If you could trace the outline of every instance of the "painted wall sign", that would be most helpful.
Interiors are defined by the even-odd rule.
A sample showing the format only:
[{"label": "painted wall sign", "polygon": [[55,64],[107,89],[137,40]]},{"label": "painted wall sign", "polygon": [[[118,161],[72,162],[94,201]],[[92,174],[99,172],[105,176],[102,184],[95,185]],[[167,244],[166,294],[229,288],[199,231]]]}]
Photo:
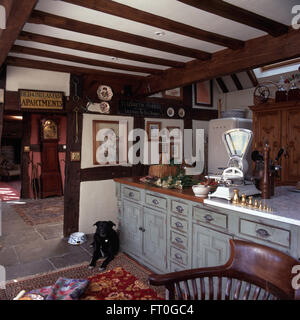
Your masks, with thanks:
[{"label": "painted wall sign", "polygon": [[19,100],[21,109],[34,109],[55,110],[63,110],[64,106],[64,93],[62,92],[44,91],[19,89]]}]

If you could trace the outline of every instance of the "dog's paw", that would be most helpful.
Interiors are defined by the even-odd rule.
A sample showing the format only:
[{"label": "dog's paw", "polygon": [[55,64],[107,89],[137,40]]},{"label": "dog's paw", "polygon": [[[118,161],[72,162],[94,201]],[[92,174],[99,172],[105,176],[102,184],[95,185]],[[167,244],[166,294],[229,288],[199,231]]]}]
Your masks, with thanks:
[{"label": "dog's paw", "polygon": [[106,270],[106,267],[100,267],[99,270],[101,272]]},{"label": "dog's paw", "polygon": [[87,268],[91,270],[95,268],[95,266],[91,266],[91,265]]}]

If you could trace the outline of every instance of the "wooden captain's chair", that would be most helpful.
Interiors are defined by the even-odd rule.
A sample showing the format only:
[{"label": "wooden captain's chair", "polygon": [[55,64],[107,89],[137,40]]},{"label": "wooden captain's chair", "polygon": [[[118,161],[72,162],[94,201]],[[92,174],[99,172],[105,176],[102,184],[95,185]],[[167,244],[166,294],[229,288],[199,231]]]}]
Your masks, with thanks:
[{"label": "wooden captain's chair", "polygon": [[287,300],[300,300],[300,289],[296,290],[292,288],[292,279],[297,275],[291,271],[294,266],[300,264],[300,262],[282,252],[272,248],[258,244],[239,240],[230,240],[231,253],[228,261],[225,265],[214,267],[202,268],[187,270],[165,274],[151,274],[149,277],[149,284],[156,286],[166,286],[166,298],[170,300],[178,299],[183,300],[274,300],[280,299]]}]

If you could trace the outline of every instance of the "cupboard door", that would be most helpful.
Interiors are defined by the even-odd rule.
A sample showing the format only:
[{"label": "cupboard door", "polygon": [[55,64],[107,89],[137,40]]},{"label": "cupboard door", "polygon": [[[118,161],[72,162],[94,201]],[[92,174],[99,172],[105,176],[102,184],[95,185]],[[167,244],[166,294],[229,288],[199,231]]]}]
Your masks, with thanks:
[{"label": "cupboard door", "polygon": [[300,110],[298,109],[285,110],[283,119],[285,119],[286,125],[283,129],[283,135],[286,141],[285,145],[282,146],[287,148],[288,158],[283,158],[281,162],[283,167],[284,182],[287,184],[291,183],[294,184],[298,181],[300,181]]},{"label": "cupboard door", "polygon": [[229,241],[232,237],[227,234],[209,229],[193,223],[193,255],[192,267],[195,268],[210,267],[215,266],[222,265],[226,263],[230,255],[230,246]]},{"label": "cupboard door", "polygon": [[120,244],[123,250],[127,252],[131,253],[135,255],[140,255],[142,246],[141,247],[142,241],[142,233],[140,229],[142,226],[142,207],[138,205],[128,201],[124,200],[123,203],[123,212],[121,222],[120,240]]},{"label": "cupboard door", "polygon": [[167,267],[166,262],[166,256],[167,252],[166,245],[167,241],[166,236],[166,216],[163,214],[154,210],[148,208],[144,208],[144,229],[143,236],[144,234],[143,243],[143,255],[146,260],[152,265],[162,271],[165,271]]},{"label": "cupboard door", "polygon": [[270,145],[270,158],[275,159],[281,146],[281,115],[281,111],[275,110],[265,112],[255,112],[253,119],[253,129],[254,135],[253,150],[258,150],[263,153],[263,149],[266,142]]}]

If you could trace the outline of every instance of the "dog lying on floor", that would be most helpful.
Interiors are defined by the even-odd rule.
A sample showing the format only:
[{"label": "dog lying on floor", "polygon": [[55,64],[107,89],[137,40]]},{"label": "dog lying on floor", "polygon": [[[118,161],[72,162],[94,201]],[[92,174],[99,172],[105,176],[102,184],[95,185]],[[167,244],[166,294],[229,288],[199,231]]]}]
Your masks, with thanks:
[{"label": "dog lying on floor", "polygon": [[108,264],[113,260],[119,249],[119,238],[117,232],[112,227],[116,225],[111,221],[99,221],[94,224],[97,228],[94,237],[94,242],[92,243],[93,249],[94,247],[93,256],[89,268],[91,269],[95,267],[98,259],[102,257],[106,257],[101,266],[99,270],[101,271],[105,270]]}]

